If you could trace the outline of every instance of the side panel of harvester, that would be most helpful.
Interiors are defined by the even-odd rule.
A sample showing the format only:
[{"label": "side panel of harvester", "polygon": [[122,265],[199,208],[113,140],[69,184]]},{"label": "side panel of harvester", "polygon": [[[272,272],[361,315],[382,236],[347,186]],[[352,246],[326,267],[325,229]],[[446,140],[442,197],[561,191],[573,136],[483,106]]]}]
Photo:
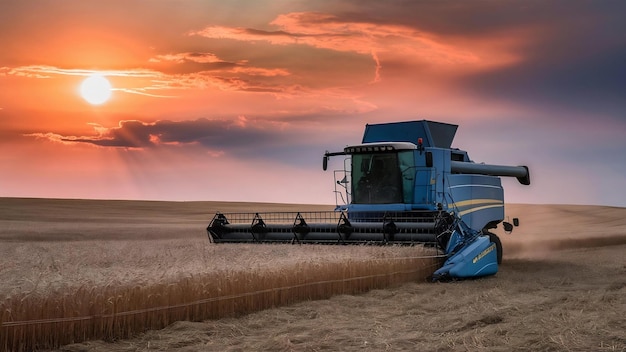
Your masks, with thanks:
[{"label": "side panel of harvester", "polygon": [[500,178],[495,176],[456,174],[449,174],[446,180],[448,184],[449,193],[447,206],[449,211],[455,211],[468,226],[473,229],[478,230],[495,227],[498,223],[504,219],[504,197],[502,188]]}]

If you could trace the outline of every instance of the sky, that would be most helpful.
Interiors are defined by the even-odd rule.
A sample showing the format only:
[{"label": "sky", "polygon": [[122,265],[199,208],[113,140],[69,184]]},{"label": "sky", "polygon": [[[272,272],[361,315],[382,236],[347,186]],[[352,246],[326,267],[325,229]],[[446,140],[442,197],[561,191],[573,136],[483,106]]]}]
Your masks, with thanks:
[{"label": "sky", "polygon": [[[365,124],[427,119],[460,125],[452,146],[467,151],[473,161],[493,164],[529,166],[532,185],[522,186],[514,179],[502,179],[507,203],[626,205],[626,20],[626,2],[619,0],[482,1],[260,0],[63,0],[0,1],[0,197],[237,201],[335,204],[333,171],[343,167],[342,158],[332,158],[329,172],[321,169],[322,154],[360,143]],[[96,106],[85,100],[79,91],[83,81],[94,73],[111,82],[110,99]]]}]

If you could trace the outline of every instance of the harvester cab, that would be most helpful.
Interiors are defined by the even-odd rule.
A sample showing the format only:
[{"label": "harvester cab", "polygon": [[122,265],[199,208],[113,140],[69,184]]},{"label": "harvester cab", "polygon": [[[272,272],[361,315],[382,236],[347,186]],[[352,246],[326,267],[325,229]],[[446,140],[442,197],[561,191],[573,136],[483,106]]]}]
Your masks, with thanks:
[{"label": "harvester cab", "polygon": [[[335,171],[335,192],[338,200],[335,212],[227,214],[216,213],[208,228],[209,238],[214,242],[258,242],[327,243],[430,244],[440,249],[448,257],[442,267],[434,273],[433,279],[475,277],[495,274],[502,257],[502,247],[498,236],[488,231],[504,221],[504,197],[500,176],[515,177],[523,185],[530,185],[529,169],[525,166],[509,166],[472,163],[466,151],[451,148],[458,125],[422,120],[402,122],[366,125],[361,144],[349,146],[338,152],[326,152],[323,157],[323,169],[327,170],[329,157],[344,156],[344,169]],[[510,232],[519,220],[514,218],[513,225],[507,222],[503,223],[506,232]]]}]

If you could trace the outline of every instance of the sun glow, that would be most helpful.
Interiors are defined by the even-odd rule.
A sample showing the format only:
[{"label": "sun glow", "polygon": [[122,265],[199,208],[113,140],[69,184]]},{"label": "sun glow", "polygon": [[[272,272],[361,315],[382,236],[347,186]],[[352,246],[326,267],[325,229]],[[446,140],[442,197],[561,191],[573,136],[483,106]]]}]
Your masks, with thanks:
[{"label": "sun glow", "polygon": [[89,103],[93,105],[98,105],[102,104],[108,100],[111,96],[111,91],[112,87],[110,83],[106,77],[102,75],[98,74],[92,74],[83,81],[80,87],[80,95]]}]

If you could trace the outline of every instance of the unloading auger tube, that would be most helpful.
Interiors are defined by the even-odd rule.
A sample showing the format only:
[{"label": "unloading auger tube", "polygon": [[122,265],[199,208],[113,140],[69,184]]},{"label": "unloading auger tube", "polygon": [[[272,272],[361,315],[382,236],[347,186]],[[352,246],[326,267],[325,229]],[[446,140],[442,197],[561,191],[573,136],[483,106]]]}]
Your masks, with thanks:
[{"label": "unloading auger tube", "polygon": [[527,166],[510,166],[496,165],[480,164],[456,161],[450,161],[451,168],[451,172],[455,173],[464,174],[490,175],[495,176],[516,177],[519,182],[524,185],[530,185],[530,174]]}]

